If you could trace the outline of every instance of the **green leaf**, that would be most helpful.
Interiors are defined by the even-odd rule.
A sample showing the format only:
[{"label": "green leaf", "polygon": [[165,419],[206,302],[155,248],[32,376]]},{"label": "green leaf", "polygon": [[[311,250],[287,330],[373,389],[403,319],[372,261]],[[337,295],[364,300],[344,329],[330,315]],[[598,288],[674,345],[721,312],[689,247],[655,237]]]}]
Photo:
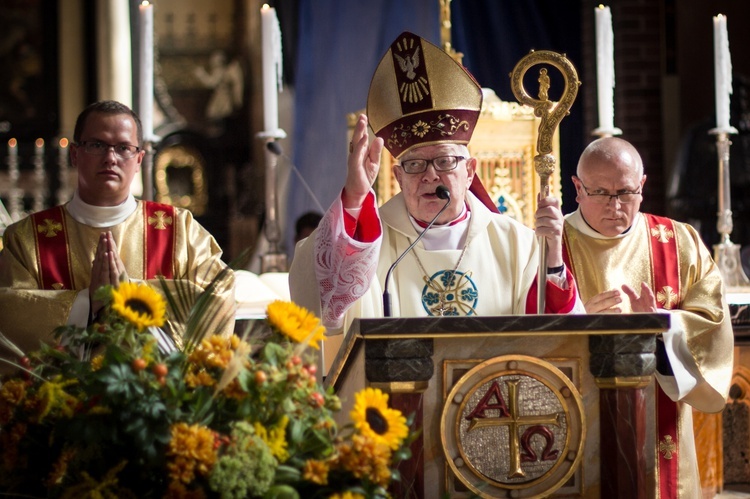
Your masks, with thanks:
[{"label": "green leaf", "polygon": [[289,443],[298,446],[303,441],[304,437],[304,425],[298,420],[294,419],[289,422],[288,429],[289,439]]},{"label": "green leaf", "polygon": [[288,466],[282,464],[277,467],[275,475],[275,481],[277,482],[284,483],[297,482],[301,480],[302,474],[300,469],[294,467]]},{"label": "green leaf", "polygon": [[300,497],[298,492],[294,488],[289,485],[284,484],[282,485],[275,485],[270,488],[263,496],[264,499],[299,499]]}]

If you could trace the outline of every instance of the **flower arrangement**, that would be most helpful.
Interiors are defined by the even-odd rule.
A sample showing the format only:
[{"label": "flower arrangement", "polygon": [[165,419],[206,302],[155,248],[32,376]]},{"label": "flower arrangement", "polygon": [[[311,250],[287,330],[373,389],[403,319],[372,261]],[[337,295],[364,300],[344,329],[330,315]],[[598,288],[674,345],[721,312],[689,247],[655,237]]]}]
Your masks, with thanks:
[{"label": "flower arrangement", "polygon": [[400,477],[394,465],[410,456],[408,447],[414,436],[404,415],[388,407],[386,394],[370,387],[357,394],[350,424],[339,427],[333,417],[342,407],[337,395],[325,391],[316,378],[316,363],[308,348],[317,349],[325,331],[314,314],[288,301],[269,304],[265,323],[248,328],[243,335],[187,337],[183,348],[163,353],[152,330],[163,325],[166,306],[161,294],[146,284],[122,283],[117,288],[104,287],[96,295],[107,305],[98,320],[88,328],[61,327],[55,332],[60,341],[22,359],[19,373],[3,380],[0,389],[0,490],[24,497],[101,498],[188,497],[339,498],[386,497],[389,484]]}]

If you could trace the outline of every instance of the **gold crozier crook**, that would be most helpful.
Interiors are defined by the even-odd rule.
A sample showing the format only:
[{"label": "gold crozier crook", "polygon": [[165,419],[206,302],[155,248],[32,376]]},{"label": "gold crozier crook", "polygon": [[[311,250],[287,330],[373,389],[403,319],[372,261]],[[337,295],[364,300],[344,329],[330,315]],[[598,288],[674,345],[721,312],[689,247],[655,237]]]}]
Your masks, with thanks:
[{"label": "gold crozier crook", "polygon": [[[540,178],[540,192],[543,198],[550,195],[550,176],[554,173],[556,160],[552,153],[553,149],[552,145],[554,133],[562,120],[567,115],[576,97],[580,83],[577,76],[577,72],[572,64],[564,55],[550,51],[532,51],[518,62],[510,75],[512,91],[519,102],[534,109],[534,114],[541,119],[537,143],[537,154],[534,158],[535,169]],[[555,67],[562,73],[564,80],[564,89],[558,102],[549,100],[550,79],[546,68],[540,69],[538,98],[532,98],[524,89],[523,78],[529,68],[540,64],[545,64]],[[540,248],[537,282],[538,286],[537,293],[538,298],[537,309],[539,314],[543,314],[545,309],[545,300],[547,245],[543,236],[537,236]]]}]

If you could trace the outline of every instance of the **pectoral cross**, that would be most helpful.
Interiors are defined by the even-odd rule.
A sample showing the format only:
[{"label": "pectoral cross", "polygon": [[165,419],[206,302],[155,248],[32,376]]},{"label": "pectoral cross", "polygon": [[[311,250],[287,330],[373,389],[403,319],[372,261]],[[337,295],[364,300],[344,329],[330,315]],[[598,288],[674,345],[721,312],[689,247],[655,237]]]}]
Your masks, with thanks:
[{"label": "pectoral cross", "polygon": [[441,294],[440,299],[437,306],[431,309],[436,315],[441,316],[445,316],[449,312],[454,312],[455,308],[445,303],[445,298],[444,294]]}]

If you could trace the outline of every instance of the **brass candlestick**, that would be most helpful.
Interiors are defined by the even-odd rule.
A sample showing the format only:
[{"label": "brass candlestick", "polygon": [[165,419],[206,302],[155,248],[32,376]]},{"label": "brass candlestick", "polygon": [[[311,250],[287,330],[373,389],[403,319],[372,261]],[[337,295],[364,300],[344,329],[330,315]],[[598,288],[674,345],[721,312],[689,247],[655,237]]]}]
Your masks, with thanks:
[{"label": "brass candlestick", "polygon": [[709,133],[716,136],[716,142],[718,162],[718,196],[717,229],[721,237],[720,243],[714,245],[714,259],[718,266],[725,284],[726,288],[750,287],[750,281],[746,275],[741,264],[740,251],[740,246],[731,242],[730,235],[733,229],[733,224],[731,207],[729,162],[730,158],[730,144],[729,135],[738,131],[732,127],[726,129],[712,129]]},{"label": "brass candlestick", "polygon": [[[562,119],[567,116],[576,97],[580,83],[575,67],[564,55],[550,51],[532,51],[518,62],[510,75],[513,93],[520,103],[532,107],[535,115],[541,119],[537,142],[537,154],[534,158],[535,169],[540,179],[540,192],[543,197],[550,196],[550,177],[554,172],[556,160],[552,152],[554,134]],[[526,91],[523,85],[523,78],[528,69],[538,64],[547,64],[556,68],[562,73],[564,80],[564,87],[559,103],[549,100],[550,79],[546,68],[541,68],[538,79],[539,85],[538,98],[532,98]],[[544,313],[545,303],[547,245],[543,236],[537,236],[540,248],[537,282],[538,286],[538,314]]]}]

